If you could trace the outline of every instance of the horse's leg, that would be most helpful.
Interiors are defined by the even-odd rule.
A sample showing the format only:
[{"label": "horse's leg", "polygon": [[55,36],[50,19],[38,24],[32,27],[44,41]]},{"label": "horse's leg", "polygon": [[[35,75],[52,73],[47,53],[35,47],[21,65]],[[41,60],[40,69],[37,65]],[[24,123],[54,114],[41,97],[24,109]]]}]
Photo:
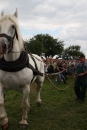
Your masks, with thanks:
[{"label": "horse's leg", "polygon": [[23,113],[21,122],[19,123],[20,125],[20,129],[22,126],[22,128],[27,126],[28,125],[27,120],[28,116],[27,115],[28,112],[30,107],[29,98],[30,89],[29,85],[28,85],[24,87],[23,92],[23,99],[22,103],[23,109]]},{"label": "horse's leg", "polygon": [[39,81],[36,81],[37,85],[36,92],[36,102],[38,106],[41,106],[42,105],[42,101],[40,95],[40,93],[43,82]]},{"label": "horse's leg", "polygon": [[5,111],[4,104],[4,99],[5,89],[3,89],[3,86],[1,84],[0,82],[0,125],[1,125],[3,130],[9,129],[7,128],[9,127],[7,115]]}]

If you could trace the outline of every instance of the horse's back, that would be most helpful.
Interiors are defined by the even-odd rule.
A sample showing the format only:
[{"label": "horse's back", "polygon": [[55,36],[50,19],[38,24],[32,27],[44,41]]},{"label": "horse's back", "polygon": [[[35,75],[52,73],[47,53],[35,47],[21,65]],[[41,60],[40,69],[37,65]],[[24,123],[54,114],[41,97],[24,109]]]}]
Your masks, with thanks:
[{"label": "horse's back", "polygon": [[35,54],[32,54],[32,56],[28,54],[29,58],[29,61],[35,68],[35,64],[32,58],[33,57],[35,61],[39,71],[43,73],[44,73],[44,63],[41,58],[41,57]]}]

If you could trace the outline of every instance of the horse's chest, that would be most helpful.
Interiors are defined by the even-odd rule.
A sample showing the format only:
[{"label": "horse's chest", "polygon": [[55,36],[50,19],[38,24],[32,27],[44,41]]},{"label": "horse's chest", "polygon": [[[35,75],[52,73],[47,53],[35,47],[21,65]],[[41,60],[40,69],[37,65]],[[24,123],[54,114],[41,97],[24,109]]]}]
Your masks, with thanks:
[{"label": "horse's chest", "polygon": [[[7,72],[0,74],[0,78],[2,83],[4,84],[6,88],[10,89],[14,89],[15,87],[15,89],[21,87],[21,88],[30,83],[30,82],[32,75],[30,78],[29,70],[25,71],[23,71],[15,73],[11,73]],[[31,72],[30,71],[30,73],[31,73]],[[2,75],[2,76],[1,77],[1,75]]]}]

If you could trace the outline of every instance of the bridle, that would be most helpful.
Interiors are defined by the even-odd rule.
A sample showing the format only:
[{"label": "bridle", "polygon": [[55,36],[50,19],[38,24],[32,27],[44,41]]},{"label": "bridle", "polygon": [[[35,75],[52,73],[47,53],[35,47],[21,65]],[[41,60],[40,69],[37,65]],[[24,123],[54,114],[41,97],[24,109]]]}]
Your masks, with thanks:
[{"label": "bridle", "polygon": [[9,45],[8,51],[7,49],[5,53],[10,53],[12,50],[14,41],[15,35],[17,40],[18,40],[18,36],[16,28],[15,27],[15,32],[13,36],[14,37],[8,36],[9,35],[2,33],[1,35],[0,33],[0,37],[4,37],[8,39],[7,40],[9,41],[10,44]]}]

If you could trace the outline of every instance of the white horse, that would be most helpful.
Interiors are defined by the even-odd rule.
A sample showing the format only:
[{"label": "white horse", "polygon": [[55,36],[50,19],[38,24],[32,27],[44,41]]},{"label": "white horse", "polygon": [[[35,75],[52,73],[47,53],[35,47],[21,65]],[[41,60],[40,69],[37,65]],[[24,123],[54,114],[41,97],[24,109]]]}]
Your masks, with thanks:
[{"label": "white horse", "polygon": [[[28,59],[29,59],[29,63],[31,64],[34,69],[37,64],[38,71],[37,72],[45,73],[44,72],[44,63],[42,62],[40,57],[36,55],[32,58],[31,55],[26,55],[23,50],[24,50],[23,42],[20,31],[17,19],[18,13],[16,8],[16,12],[12,15],[4,15],[4,11],[2,11],[1,16],[2,16],[0,20],[0,54],[4,55],[3,56],[2,60],[0,62],[0,124],[2,127],[2,129],[6,130],[9,126],[7,114],[6,114],[4,106],[4,96],[7,90],[12,90],[21,91],[23,94],[23,102],[22,100],[23,112],[22,119],[20,123],[21,127],[24,126],[23,127],[28,125],[27,120],[28,117],[27,114],[30,107],[29,99],[30,87],[31,82],[33,82],[35,81],[37,85],[36,90],[36,101],[38,105],[41,105],[42,103],[40,96],[40,92],[44,79],[44,74],[43,75],[43,76],[39,74],[35,75],[31,68],[28,67]],[[23,58],[25,55],[25,58],[24,61]],[[28,58],[26,58],[26,57],[30,57]],[[23,55],[21,54],[24,53]],[[22,56],[22,60],[21,58]],[[36,61],[36,65],[35,63]],[[23,62],[23,66],[22,64]]]}]

